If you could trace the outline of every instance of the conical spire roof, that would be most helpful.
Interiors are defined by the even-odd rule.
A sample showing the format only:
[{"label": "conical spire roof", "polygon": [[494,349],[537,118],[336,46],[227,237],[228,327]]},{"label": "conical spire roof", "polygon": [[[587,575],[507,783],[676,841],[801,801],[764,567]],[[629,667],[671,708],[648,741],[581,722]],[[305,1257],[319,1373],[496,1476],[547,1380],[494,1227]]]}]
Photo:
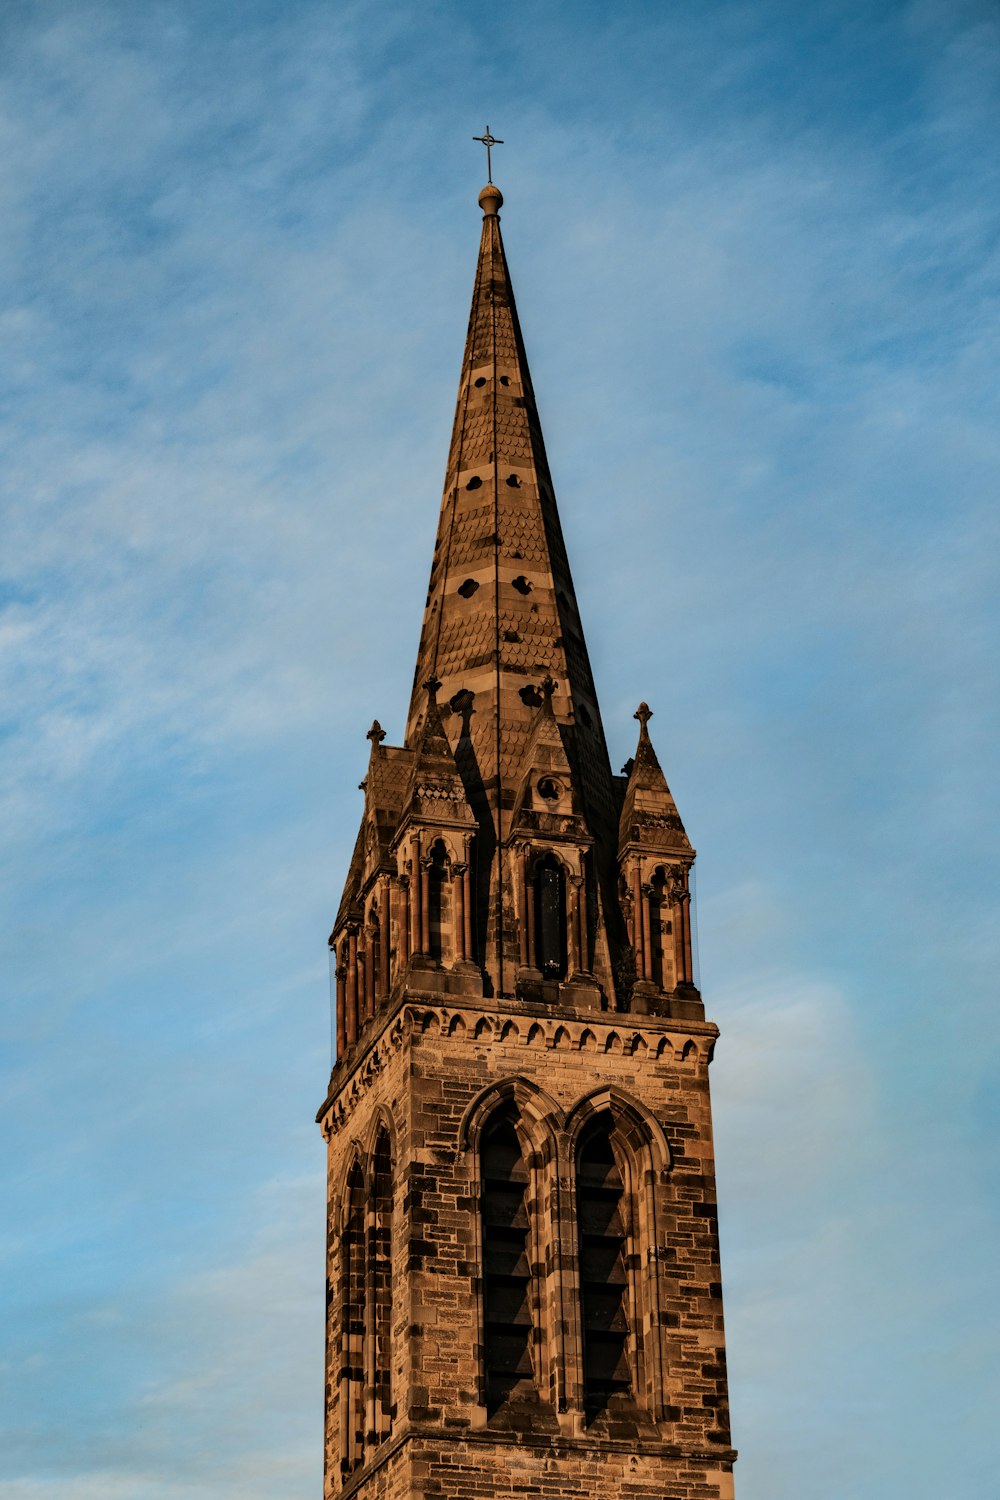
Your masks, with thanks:
[{"label": "conical spire roof", "polygon": [[613,834],[617,814],[606,747],[500,230],[501,192],[491,184],[479,195],[484,217],[462,373],[408,723],[406,744],[415,745],[425,707],[422,685],[432,675],[442,683],[439,701],[472,801],[493,820],[495,838],[504,841],[545,676],[555,679],[554,713],[570,732],[572,761],[589,818]]},{"label": "conical spire roof", "polygon": [[619,826],[619,854],[630,844],[643,846],[680,856],[686,856],[693,853],[674,800],[659,762],[648,731],[648,721],[654,715],[644,701],[639,706],[634,716],[640,723],[639,739],[635,755],[627,769],[629,773]]}]

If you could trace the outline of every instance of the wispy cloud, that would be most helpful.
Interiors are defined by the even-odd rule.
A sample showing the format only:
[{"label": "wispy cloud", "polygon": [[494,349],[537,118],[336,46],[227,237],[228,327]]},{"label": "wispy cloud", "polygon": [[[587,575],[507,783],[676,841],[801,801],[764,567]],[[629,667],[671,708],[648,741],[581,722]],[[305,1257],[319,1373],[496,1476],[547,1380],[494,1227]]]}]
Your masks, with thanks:
[{"label": "wispy cloud", "polygon": [[472,135],[487,117],[506,139],[504,228],[613,753],[630,754],[635,700],[652,700],[657,744],[698,848],[702,969],[710,1010],[724,1027],[715,1076],[726,1281],[743,1499],[869,1494],[920,1500],[991,1494],[976,1417],[994,1386],[983,1332],[998,1235],[988,1144],[995,1141],[996,477],[999,462],[995,136],[1000,22],[989,0],[926,0],[894,7],[714,2],[709,7],[510,5],[500,12],[259,3],[225,19],[194,0],[137,8],[71,1],[3,17],[0,134],[3,539],[0,599],[0,815],[4,827],[2,968],[10,1000],[1,1130],[9,1148],[3,1500],[284,1496],[314,1490],[320,1447],[322,1161],[309,1121],[328,1058],[323,938],[355,829],[366,726],[376,713],[396,737],[408,695],[478,232]]}]

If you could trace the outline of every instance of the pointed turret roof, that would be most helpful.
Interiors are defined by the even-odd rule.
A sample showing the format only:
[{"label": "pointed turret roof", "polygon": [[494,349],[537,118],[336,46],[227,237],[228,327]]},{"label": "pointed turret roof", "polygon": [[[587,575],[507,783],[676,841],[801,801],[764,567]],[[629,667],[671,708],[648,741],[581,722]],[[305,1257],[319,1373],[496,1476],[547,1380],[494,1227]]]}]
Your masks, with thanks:
[{"label": "pointed turret roof", "polygon": [[463,782],[442,719],[437,697],[440,684],[434,677],[424,683],[426,702],[424,715],[417,733],[412,758],[412,767],[403,814],[402,827],[408,818],[425,819],[429,815],[435,823],[457,823],[473,826],[475,819],[468,805]]},{"label": "pointed turret roof", "polygon": [[644,701],[639,706],[634,716],[640,723],[639,739],[635,755],[628,768],[629,774],[619,825],[619,853],[623,852],[628,845],[637,844],[681,857],[691,857],[693,851],[648,732],[648,721],[654,715]]},{"label": "pointed turret roof", "polygon": [[459,758],[470,794],[478,806],[489,808],[497,837],[505,839],[545,676],[555,679],[554,714],[568,730],[570,754],[588,817],[613,833],[617,812],[604,736],[500,230],[501,191],[490,183],[480,194],[483,226],[453,432],[405,742],[414,745],[424,708],[423,682],[432,675],[440,680],[445,725]]}]

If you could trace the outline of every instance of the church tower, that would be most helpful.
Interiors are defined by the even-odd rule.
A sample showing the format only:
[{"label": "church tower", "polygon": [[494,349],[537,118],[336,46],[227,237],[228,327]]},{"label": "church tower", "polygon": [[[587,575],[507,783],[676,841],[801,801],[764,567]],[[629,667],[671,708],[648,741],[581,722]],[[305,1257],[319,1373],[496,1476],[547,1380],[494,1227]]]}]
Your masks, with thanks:
[{"label": "church tower", "polygon": [[690,874],[694,852],[649,737],[650,708],[639,705],[637,749],[620,776],[612,773],[500,233],[501,192],[490,182],[479,196],[483,227],[458,399],[404,744],[393,747],[373,723],[360,829],[330,942],[336,977],[337,1059],[318,1119],[329,1148],[325,1496],[370,1500],[726,1500],[733,1495],[708,1072],[718,1028],[706,1020],[692,962]]}]

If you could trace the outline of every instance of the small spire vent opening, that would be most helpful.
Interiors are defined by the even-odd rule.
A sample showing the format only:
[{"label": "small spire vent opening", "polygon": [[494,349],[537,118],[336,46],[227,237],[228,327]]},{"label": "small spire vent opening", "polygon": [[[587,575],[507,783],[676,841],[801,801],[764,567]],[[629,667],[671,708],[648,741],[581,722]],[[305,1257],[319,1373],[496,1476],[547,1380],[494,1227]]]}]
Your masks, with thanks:
[{"label": "small spire vent opening", "polygon": [[470,598],[479,589],[480,585],[474,578],[467,578],[457,589],[458,594],[465,598]]},{"label": "small spire vent opening", "polygon": [[524,575],[520,575],[512,580],[512,587],[524,596],[531,592],[532,585]]},{"label": "small spire vent opening", "polygon": [[518,476],[513,473],[507,476],[506,483],[510,488],[517,488],[521,487],[521,482]]},{"label": "small spire vent opening", "polygon": [[528,686],[519,690],[519,695],[522,701],[526,706],[536,708],[540,706],[542,702],[542,698],[536,687],[532,686]]},{"label": "small spire vent opening", "polygon": [[467,491],[472,491],[482,487],[483,482],[481,477],[477,475],[473,475],[468,481],[465,487]]},{"label": "small spire vent opening", "polygon": [[502,386],[507,387],[510,385],[510,378],[506,375],[501,375],[499,378],[499,382]]},{"label": "small spire vent opening", "polygon": [[487,382],[485,377],[479,376],[474,382],[474,386],[477,388],[481,388],[485,386]]}]

